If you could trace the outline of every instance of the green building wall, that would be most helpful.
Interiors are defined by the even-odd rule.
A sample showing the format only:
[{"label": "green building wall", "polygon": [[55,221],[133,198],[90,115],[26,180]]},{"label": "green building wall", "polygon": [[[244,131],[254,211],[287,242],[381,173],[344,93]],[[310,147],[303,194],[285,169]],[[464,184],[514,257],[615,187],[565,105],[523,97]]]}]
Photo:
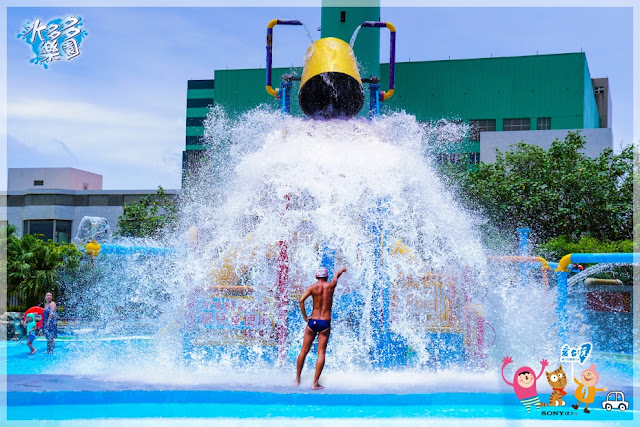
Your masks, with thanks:
[{"label": "green building wall", "polygon": [[[385,103],[385,110],[404,110],[415,115],[419,121],[437,120],[443,118],[468,120],[485,119],[496,119],[496,130],[501,132],[503,119],[520,118],[531,118],[532,131],[536,127],[538,117],[551,117],[551,129],[565,129],[589,127],[599,127],[594,119],[595,99],[584,53],[566,54],[474,59],[400,63],[396,64],[395,96]],[[389,65],[384,63],[381,68],[383,90],[388,86]]]},{"label": "green building wall", "polygon": [[188,81],[187,90],[186,127],[186,149],[189,150],[201,145],[200,137],[204,134],[203,122],[207,115],[210,108],[215,103],[215,94],[214,79],[208,80],[192,80]]},{"label": "green building wall", "polygon": [[[366,21],[380,21],[380,1],[367,1],[367,7],[332,7],[328,5],[336,2],[324,0],[321,12],[321,38],[332,37],[339,38],[349,43],[356,28]],[[380,31],[388,31],[387,29],[365,28],[359,31],[353,47],[354,53],[358,61],[358,66],[362,79],[371,76],[380,76]]]},{"label": "green building wall", "polygon": [[599,114],[595,98],[593,85],[589,71],[588,65],[585,56],[584,63],[584,89],[583,93],[584,99],[584,122],[582,128],[599,128],[600,124]]},{"label": "green building wall", "polygon": [[[204,134],[204,128],[203,123],[206,118],[210,108],[214,103],[223,107],[229,116],[234,118],[260,105],[265,105],[275,108],[279,107],[278,101],[265,91],[265,69],[243,69],[239,70],[215,70],[215,88],[213,80],[189,80],[187,92],[186,127],[186,149],[202,149],[202,143],[200,139]],[[300,75],[303,68],[274,68],[272,71],[274,87],[278,87],[282,76],[286,73]],[[299,87],[299,82],[293,82],[291,109],[291,113],[298,116],[303,115],[297,102],[297,95]]]},{"label": "green building wall", "polygon": [[[538,118],[551,118],[551,129],[599,128],[599,117],[585,53],[581,52],[563,54],[396,63],[395,95],[382,106],[382,113],[402,110],[414,115],[420,121],[436,121],[443,118],[462,121],[496,119],[496,131],[502,131],[504,119],[530,118],[531,130],[536,130]],[[189,151],[204,149],[199,138],[205,133],[202,124],[208,110],[206,105],[219,104],[233,117],[263,104],[275,109],[280,109],[278,102],[265,91],[265,69],[247,69],[243,70],[215,70],[215,89],[213,80],[188,81],[187,103],[186,150],[183,157],[184,162],[188,161]],[[466,140],[451,150],[457,152],[480,153],[479,143]],[[301,75],[301,68],[273,68],[274,87],[278,87],[281,76],[286,73]],[[381,90],[388,89],[389,64],[380,64]],[[293,83],[291,109],[293,115],[301,115],[297,100],[298,82]]]}]

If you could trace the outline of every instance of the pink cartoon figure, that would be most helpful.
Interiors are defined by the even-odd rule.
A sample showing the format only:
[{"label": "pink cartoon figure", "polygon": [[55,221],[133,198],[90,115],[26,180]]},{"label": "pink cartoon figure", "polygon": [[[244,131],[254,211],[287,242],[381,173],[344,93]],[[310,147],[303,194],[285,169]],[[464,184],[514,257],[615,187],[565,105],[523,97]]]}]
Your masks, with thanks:
[{"label": "pink cartoon figure", "polygon": [[545,358],[540,362],[542,366],[540,373],[536,376],[534,370],[527,366],[519,368],[514,375],[513,383],[511,383],[504,377],[504,368],[513,361],[511,357],[507,356],[503,358],[502,373],[502,378],[509,386],[513,387],[517,397],[526,408],[528,414],[532,405],[534,405],[539,410],[541,403],[537,391],[536,383],[549,363]]},{"label": "pink cartoon figure", "polygon": [[595,364],[591,364],[591,366],[583,371],[579,382],[574,376],[573,380],[578,386],[574,394],[578,402],[572,406],[576,411],[579,407],[581,402],[585,403],[584,413],[591,413],[588,409],[589,405],[595,401],[595,393],[598,391],[608,391],[607,387],[599,389],[595,387],[599,380],[599,374],[595,368]]}]

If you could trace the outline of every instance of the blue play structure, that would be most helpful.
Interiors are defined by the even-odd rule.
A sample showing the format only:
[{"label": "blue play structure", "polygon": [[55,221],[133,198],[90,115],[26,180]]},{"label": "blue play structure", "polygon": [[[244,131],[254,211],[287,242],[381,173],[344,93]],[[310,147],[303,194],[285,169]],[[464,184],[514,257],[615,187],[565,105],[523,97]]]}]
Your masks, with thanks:
[{"label": "blue play structure", "polygon": [[[260,357],[272,362],[283,357],[291,362],[295,359],[298,347],[297,338],[302,322],[296,299],[287,294],[285,307],[267,306],[254,299],[244,286],[231,285],[218,292],[214,283],[211,291],[195,294],[191,301],[192,320],[183,327],[183,347],[185,358],[190,358],[194,351],[203,351],[211,357],[221,356],[232,346],[238,357],[251,359],[251,349],[243,341],[250,343],[260,342],[263,347]],[[373,282],[369,305],[361,294],[352,291],[336,296],[334,303],[334,320],[337,324],[348,325],[357,336],[361,320],[368,317],[374,345],[370,349],[372,368],[384,369],[413,364],[414,351],[401,335],[393,331],[391,315],[394,309],[391,296],[392,284],[397,292],[400,285],[390,277],[388,262],[391,250],[387,220],[389,213],[389,199],[380,197],[375,207],[364,213],[362,224],[370,238],[369,244],[360,248],[364,257],[374,260],[371,271],[363,275]],[[594,291],[577,293],[568,288],[567,281],[570,274],[579,272],[576,264],[633,264],[640,260],[640,254],[628,253],[607,253],[603,254],[568,254],[557,263],[535,262],[519,262],[522,285],[527,285],[527,269],[555,267],[557,283],[557,301],[555,309],[557,317],[558,339],[565,343],[570,337],[571,322],[568,313],[587,306]],[[429,351],[438,354],[438,363],[447,364],[480,358],[485,350],[484,335],[485,320],[480,317],[467,320],[462,313],[454,313],[463,324],[462,330],[440,330],[425,332],[428,342],[441,348],[457,349],[440,354],[435,347]],[[142,246],[127,246],[110,243],[99,246],[100,256],[118,256],[179,257],[186,256],[188,252],[169,248]],[[623,312],[601,313],[587,312],[586,323],[594,324],[603,336],[615,336],[617,331],[606,325],[617,325],[632,314]],[[337,249],[326,243],[319,245],[319,257],[321,265],[328,269],[332,278],[334,272]],[[529,254],[528,229],[518,229],[519,245],[519,257],[513,257],[516,261],[534,259]],[[276,334],[273,326],[281,310],[284,315],[283,322],[284,334]],[[628,340],[622,340],[621,344],[611,347],[615,351],[629,352]],[[244,319],[235,323],[230,321],[232,313],[241,313]],[[205,339],[198,328],[217,338],[213,341]],[[362,316],[364,306],[370,307],[369,316]],[[468,329],[473,329],[475,341],[470,341]],[[282,247],[286,260],[286,243]],[[223,323],[215,320],[220,317],[224,318]],[[607,345],[603,342],[599,348]]]},{"label": "blue play structure", "polygon": [[157,247],[139,246],[126,246],[114,244],[103,244],[100,248],[100,253],[107,255],[130,255],[137,254],[146,255],[163,256],[176,253],[175,249]]},{"label": "blue play structure", "polygon": [[[636,253],[584,253],[580,254],[569,254],[563,257],[559,262],[555,270],[556,273],[558,298],[556,308],[558,319],[559,338],[564,342],[568,339],[568,327],[569,323],[568,314],[569,295],[568,282],[568,278],[572,271],[570,269],[572,264],[597,264],[601,263],[612,264],[635,264],[640,262],[640,254]],[[629,301],[629,311],[631,311],[631,301]],[[633,295],[629,292],[629,299]],[[584,304],[584,298],[580,301]],[[624,315],[618,313],[618,317]],[[624,347],[630,349],[629,345]]]}]

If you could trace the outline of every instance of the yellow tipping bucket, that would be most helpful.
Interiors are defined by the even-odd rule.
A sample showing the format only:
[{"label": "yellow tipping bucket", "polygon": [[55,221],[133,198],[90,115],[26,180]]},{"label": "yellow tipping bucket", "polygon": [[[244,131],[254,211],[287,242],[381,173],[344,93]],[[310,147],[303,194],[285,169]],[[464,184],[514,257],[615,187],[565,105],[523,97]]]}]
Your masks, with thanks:
[{"label": "yellow tipping bucket", "polygon": [[364,92],[355,57],[349,44],[338,38],[329,37],[320,39],[311,45],[307,51],[299,92],[299,104],[304,114],[310,117],[330,118],[355,116],[361,109],[364,103]]}]

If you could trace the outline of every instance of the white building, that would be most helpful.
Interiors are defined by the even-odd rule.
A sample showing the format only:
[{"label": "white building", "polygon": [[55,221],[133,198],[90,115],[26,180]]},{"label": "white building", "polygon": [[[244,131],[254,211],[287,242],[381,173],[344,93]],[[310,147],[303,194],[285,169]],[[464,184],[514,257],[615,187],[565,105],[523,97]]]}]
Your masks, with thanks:
[{"label": "white building", "polygon": [[[46,240],[50,239],[56,242],[69,242],[74,238],[81,220],[85,216],[96,216],[106,218],[113,232],[117,231],[117,222],[125,204],[135,203],[145,196],[155,194],[157,190],[102,190],[102,176],[97,174],[72,168],[10,168],[8,173],[7,216],[8,223],[16,227],[18,236],[29,234],[43,234]],[[169,195],[176,195],[178,190],[164,190]]]}]

